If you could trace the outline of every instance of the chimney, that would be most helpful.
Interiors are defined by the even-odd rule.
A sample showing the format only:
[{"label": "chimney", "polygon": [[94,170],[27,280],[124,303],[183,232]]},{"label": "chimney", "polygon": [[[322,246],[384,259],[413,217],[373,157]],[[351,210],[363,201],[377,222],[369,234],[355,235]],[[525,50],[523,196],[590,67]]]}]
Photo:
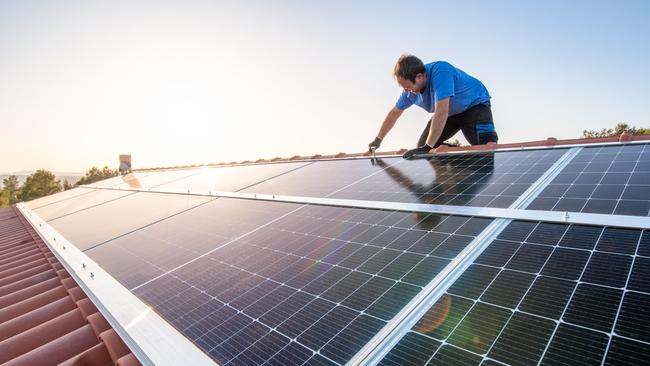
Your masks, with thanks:
[{"label": "chimney", "polygon": [[131,172],[131,155],[129,154],[123,154],[119,155],[119,162],[120,160],[119,168],[120,174],[125,175]]}]

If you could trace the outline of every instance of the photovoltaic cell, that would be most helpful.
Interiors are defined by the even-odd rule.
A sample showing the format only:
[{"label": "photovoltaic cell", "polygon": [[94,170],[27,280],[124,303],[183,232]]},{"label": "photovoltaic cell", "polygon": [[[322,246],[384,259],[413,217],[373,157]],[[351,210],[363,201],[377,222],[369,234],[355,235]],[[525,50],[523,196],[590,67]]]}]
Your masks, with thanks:
[{"label": "photovoltaic cell", "polygon": [[[650,297],[648,281],[650,258],[637,251],[648,234],[639,230],[602,227],[513,221],[483,252],[384,358],[379,364],[392,364],[412,347],[413,339],[435,342],[428,353],[411,364],[445,365],[450,363],[527,365],[532,364],[552,365],[557,364],[621,364],[636,365],[650,363]],[[451,359],[444,354],[452,351],[458,357]]]},{"label": "photovoltaic cell", "polygon": [[[99,246],[87,252],[92,258],[218,362],[226,364],[286,363],[288,357],[297,357],[296,363],[345,364],[437,274],[451,261],[460,249],[470,243],[473,237],[459,233],[475,232],[489,224],[489,220],[466,217],[419,215],[407,213],[228,199],[218,199]],[[428,242],[415,252],[409,248],[422,241]],[[370,217],[387,224],[365,224]],[[152,269],[149,274],[138,272],[139,267]],[[231,235],[223,235],[224,228],[231,226]],[[168,254],[172,250],[179,255],[174,257]]]},{"label": "photovoltaic cell", "polygon": [[650,209],[650,145],[644,144],[637,145],[588,147],[583,149],[540,194],[527,208],[531,209],[625,215],[648,216]]},{"label": "photovoltaic cell", "polygon": [[526,151],[448,155],[438,155],[428,159],[406,160],[399,161],[395,164],[376,159],[376,164],[384,168],[381,172],[358,182],[332,195],[335,198],[452,205],[507,208],[565,153],[566,149]]},{"label": "photovoltaic cell", "polygon": [[415,332],[410,332],[405,335],[400,343],[394,348],[390,354],[381,361],[381,365],[394,366],[399,366],[409,364],[418,364],[425,365],[433,353],[438,349],[442,342],[440,342]]}]

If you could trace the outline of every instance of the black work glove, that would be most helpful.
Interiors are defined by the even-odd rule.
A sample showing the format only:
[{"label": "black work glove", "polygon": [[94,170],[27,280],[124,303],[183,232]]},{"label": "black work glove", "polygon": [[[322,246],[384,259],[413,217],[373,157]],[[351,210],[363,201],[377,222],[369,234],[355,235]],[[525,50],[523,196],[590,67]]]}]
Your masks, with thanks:
[{"label": "black work glove", "polygon": [[369,144],[369,152],[372,152],[373,149],[376,150],[380,147],[382,140],[381,138],[377,137]]},{"label": "black work glove", "polygon": [[427,144],[421,146],[414,149],[409,150],[401,156],[405,159],[409,159],[413,157],[415,155],[424,154],[428,154],[433,147]]}]

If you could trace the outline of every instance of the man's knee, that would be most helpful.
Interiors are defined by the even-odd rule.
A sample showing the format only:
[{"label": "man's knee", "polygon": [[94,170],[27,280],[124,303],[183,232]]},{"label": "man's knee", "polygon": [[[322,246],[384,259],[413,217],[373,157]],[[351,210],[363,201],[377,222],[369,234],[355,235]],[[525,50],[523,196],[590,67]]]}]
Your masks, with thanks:
[{"label": "man's knee", "polygon": [[498,142],[498,135],[496,131],[494,126],[493,121],[484,121],[482,122],[477,122],[474,127],[475,135],[475,141],[470,141],[473,145],[477,145],[486,144],[489,142]]},{"label": "man's knee", "polygon": [[492,133],[487,133],[479,134],[478,139],[478,143],[479,145],[486,144],[490,142],[498,143],[498,134],[495,132],[490,132]]}]

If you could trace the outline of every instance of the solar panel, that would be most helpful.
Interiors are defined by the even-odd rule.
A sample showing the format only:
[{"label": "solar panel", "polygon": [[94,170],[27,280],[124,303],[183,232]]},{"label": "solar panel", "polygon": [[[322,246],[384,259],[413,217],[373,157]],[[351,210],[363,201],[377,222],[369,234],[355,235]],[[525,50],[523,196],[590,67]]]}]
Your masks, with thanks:
[{"label": "solar panel", "polygon": [[171,216],[153,224],[111,240],[86,251],[87,255],[108,271],[126,287],[130,289],[140,285],[185,263],[209,251],[257,228],[261,222],[268,222],[296,208],[294,205],[269,205],[255,201],[226,199],[216,199],[193,208],[181,214]]},{"label": "solar panel", "polygon": [[[288,195],[319,197],[327,197],[335,191],[371,175],[380,173],[383,168],[378,165],[373,165],[369,159],[352,159],[348,160],[319,161],[288,174],[282,175],[247,188],[242,192],[265,194]],[[388,165],[401,161],[401,158],[388,158],[384,160]]]},{"label": "solar panel", "polygon": [[[151,224],[157,221],[181,212],[214,199],[209,197],[204,197],[148,193],[139,193],[101,190],[96,193],[120,193],[128,195],[113,200],[104,202],[67,215],[49,220],[49,224],[79,249],[84,250],[129,232]],[[101,224],[101,230],[96,229]]]},{"label": "solar panel", "polygon": [[90,184],[93,186],[107,188],[115,188],[118,186],[123,185],[130,188],[139,188],[140,182],[143,178],[162,173],[162,171],[136,171],[125,175],[120,175],[100,181]]},{"label": "solar panel", "polygon": [[536,364],[623,364],[638,365],[650,362],[650,313],[647,308],[650,295],[647,277],[650,269],[647,249],[650,245],[650,232],[620,228],[513,221],[484,251],[382,360],[381,365],[401,365],[415,357],[412,364],[504,364],[513,365]]},{"label": "solar panel", "polygon": [[648,216],[650,209],[650,145],[644,144],[637,145],[593,147],[584,148],[562,171],[530,205],[530,209],[628,215]]},{"label": "solar panel", "polygon": [[[318,162],[299,170],[248,188],[244,192],[283,195],[291,195],[366,200],[418,203],[479,206],[484,207],[508,207],[565,153],[567,149],[553,149],[550,150],[442,155],[426,159],[407,160],[387,158]],[[325,177],[336,177],[336,179],[322,179]]]},{"label": "solar panel", "polygon": [[94,260],[151,306],[179,330],[220,363],[256,364],[268,359],[275,363],[317,361],[329,364],[344,364],[452,260],[492,220],[476,218],[419,214],[254,201],[222,198],[101,245],[87,252]]},{"label": "solar panel", "polygon": [[135,188],[142,189],[147,189],[162,184],[175,181],[181,179],[197,174],[201,171],[197,169],[182,169],[180,170],[171,170],[158,172],[151,174],[144,174],[138,178],[137,174],[130,177],[124,176],[124,181],[119,184],[112,186],[112,188],[123,189]]},{"label": "solar panel", "polygon": [[48,205],[81,195],[87,194],[96,190],[80,187],[72,189],[68,190],[51,195],[39,198],[25,203],[30,209],[34,210],[42,207]]},{"label": "solar panel", "polygon": [[303,162],[290,163],[262,164],[209,168],[196,170],[197,174],[181,179],[155,186],[160,190],[170,189],[188,191],[237,191],[262,181],[282,175],[310,164]]},{"label": "solar panel", "polygon": [[[58,218],[92,207],[133,194],[133,192],[123,191],[98,190],[94,190],[88,193],[66,198],[66,191],[52,196],[52,200],[58,201],[34,209],[35,213],[45,220],[48,221]],[[54,196],[65,198],[60,200],[54,198]]]},{"label": "solar panel", "polygon": [[523,193],[566,152],[565,148],[552,150],[497,152],[433,156],[429,159],[405,160],[391,166],[384,164],[385,168],[383,172],[358,182],[336,193],[332,197],[338,198],[452,205],[507,208]]}]

